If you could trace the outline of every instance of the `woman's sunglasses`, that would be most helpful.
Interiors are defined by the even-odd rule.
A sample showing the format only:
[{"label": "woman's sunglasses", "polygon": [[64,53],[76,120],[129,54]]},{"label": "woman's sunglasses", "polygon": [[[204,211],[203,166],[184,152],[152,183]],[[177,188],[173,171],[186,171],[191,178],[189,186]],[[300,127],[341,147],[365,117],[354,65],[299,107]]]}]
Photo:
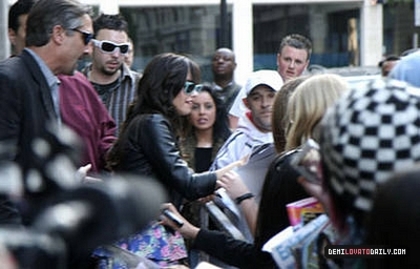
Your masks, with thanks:
[{"label": "woman's sunglasses", "polygon": [[128,53],[129,47],[129,43],[125,43],[117,44],[113,42],[104,40],[103,41],[95,40],[97,39],[92,39],[93,44],[97,47],[104,53],[106,53],[110,54],[115,52],[116,48],[119,48],[119,50],[121,54],[125,54]]},{"label": "woman's sunglasses", "polygon": [[184,92],[189,95],[192,94],[193,91],[200,92],[203,86],[202,84],[196,84],[192,82],[188,81],[186,81],[183,90],[184,88]]}]

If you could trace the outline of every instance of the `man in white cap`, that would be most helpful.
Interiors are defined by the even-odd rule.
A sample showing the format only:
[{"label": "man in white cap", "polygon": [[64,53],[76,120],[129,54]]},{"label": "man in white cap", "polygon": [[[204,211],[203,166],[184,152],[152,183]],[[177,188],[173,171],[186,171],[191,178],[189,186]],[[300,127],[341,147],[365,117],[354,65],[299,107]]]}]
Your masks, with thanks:
[{"label": "man in white cap", "polygon": [[238,126],[219,151],[211,168],[213,170],[223,167],[244,157],[250,154],[254,146],[273,142],[271,123],[271,119],[274,100],[276,92],[279,91],[283,84],[283,80],[275,70],[259,70],[251,74],[246,83],[245,87],[246,97],[242,99],[244,104],[249,110],[244,117],[240,119]]}]

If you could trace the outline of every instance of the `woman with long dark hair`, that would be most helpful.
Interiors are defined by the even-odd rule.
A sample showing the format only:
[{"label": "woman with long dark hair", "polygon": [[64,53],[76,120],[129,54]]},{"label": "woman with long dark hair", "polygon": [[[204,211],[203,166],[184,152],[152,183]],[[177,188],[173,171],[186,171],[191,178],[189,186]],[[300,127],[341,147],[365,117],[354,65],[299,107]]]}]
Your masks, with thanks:
[{"label": "woman with long dark hair", "polygon": [[[231,133],[225,104],[221,98],[219,98],[217,94],[210,84],[206,84],[201,87],[200,92],[194,97],[192,111],[188,117],[188,125],[186,126],[184,135],[180,141],[181,154],[191,168],[198,172],[208,171],[218,152]],[[182,215],[195,225],[200,226],[207,223],[209,218],[202,206],[202,201],[189,201],[184,204],[182,208]],[[190,266],[195,267],[198,260],[197,252],[190,250]]]},{"label": "woman with long dark hair", "polygon": [[[139,82],[137,97],[130,110],[117,141],[111,150],[108,157],[108,165],[113,172],[146,176],[156,179],[166,188],[172,203],[179,207],[183,199],[194,200],[212,194],[216,188],[216,180],[222,176],[225,172],[239,163],[234,164],[214,172],[195,173],[180,156],[178,145],[178,137],[181,132],[182,118],[191,112],[193,101],[192,95],[197,93],[199,88],[192,80],[195,63],[187,57],[171,53],[164,53],[154,57],[146,67]],[[175,261],[186,257],[186,253],[181,236],[177,233],[173,234],[167,233],[163,226],[153,222],[148,230],[119,241],[118,244],[137,254],[159,262],[162,265],[168,265]],[[155,246],[152,250],[151,246]]]},{"label": "woman with long dark hair", "polygon": [[185,133],[180,142],[181,154],[191,168],[198,172],[208,171],[219,149],[230,135],[229,123],[226,109],[222,100],[217,96],[215,91],[208,83],[201,87],[200,91],[193,100],[192,111],[188,117],[190,123],[186,128]]},{"label": "woman with long dark hair", "polygon": [[147,66],[139,83],[137,100],[131,109],[120,135],[109,155],[108,163],[112,171],[152,176],[158,179],[167,189],[175,205],[179,205],[182,197],[191,200],[212,194],[216,187],[216,178],[225,171],[207,172],[197,174],[189,169],[185,161],[181,158],[177,144],[178,136],[180,129],[181,116],[186,116],[191,112],[193,99],[191,95],[195,88],[190,70],[190,58],[170,53],[156,55]]}]

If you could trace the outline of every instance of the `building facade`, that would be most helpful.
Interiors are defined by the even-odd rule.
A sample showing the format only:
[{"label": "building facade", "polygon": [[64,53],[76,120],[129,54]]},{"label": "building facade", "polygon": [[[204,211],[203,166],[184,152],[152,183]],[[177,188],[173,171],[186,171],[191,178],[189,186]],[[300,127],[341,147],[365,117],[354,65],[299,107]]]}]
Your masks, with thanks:
[{"label": "building facade", "polygon": [[[234,50],[238,64],[235,75],[239,82],[245,81],[248,74],[255,70],[265,68],[276,69],[276,55],[281,38],[290,33],[303,34],[313,41],[313,55],[310,63],[327,67],[355,65],[376,65],[383,55],[383,5],[375,3],[371,0],[232,0],[226,0],[227,19],[223,30],[228,32],[228,42],[224,44]],[[82,0],[83,3],[99,7],[109,4],[116,5],[129,22],[130,34],[135,46],[135,69],[141,71],[154,54],[170,51],[189,55],[202,66],[204,80],[210,80],[210,56],[221,44],[221,0],[107,0]]]},{"label": "building facade", "polygon": [[[298,33],[309,37],[313,43],[313,54],[310,63],[327,67],[355,65],[376,65],[382,56],[383,45],[382,32],[382,5],[374,4],[370,0],[334,1],[323,0],[319,1],[283,1],[232,0],[227,2],[227,28],[229,39],[227,46],[232,48],[236,53],[238,65],[236,75],[238,81],[245,81],[246,76],[254,70],[266,68],[276,69],[276,55],[281,38],[288,34]],[[142,5],[140,0],[135,6],[120,0],[120,10],[129,21],[136,49],[136,68],[141,70],[152,56],[160,52],[171,51],[188,54],[202,66],[204,80],[210,80],[210,58],[215,49],[220,46],[221,32],[221,12],[220,1],[176,1],[178,5],[173,5],[173,1],[156,1],[152,4]]]}]

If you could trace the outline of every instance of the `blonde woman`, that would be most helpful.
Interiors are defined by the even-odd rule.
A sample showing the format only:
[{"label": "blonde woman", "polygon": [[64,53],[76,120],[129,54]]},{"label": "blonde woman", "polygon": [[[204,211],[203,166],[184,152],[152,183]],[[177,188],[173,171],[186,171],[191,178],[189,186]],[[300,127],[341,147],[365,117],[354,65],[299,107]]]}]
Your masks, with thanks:
[{"label": "blonde woman", "polygon": [[318,125],[324,114],[326,109],[336,102],[336,101],[348,88],[347,82],[343,78],[338,75],[332,74],[322,74],[311,77],[301,84],[291,96],[288,104],[286,117],[288,120],[286,128],[286,141],[285,150],[289,151],[298,147],[304,143],[309,138],[316,138]]}]

